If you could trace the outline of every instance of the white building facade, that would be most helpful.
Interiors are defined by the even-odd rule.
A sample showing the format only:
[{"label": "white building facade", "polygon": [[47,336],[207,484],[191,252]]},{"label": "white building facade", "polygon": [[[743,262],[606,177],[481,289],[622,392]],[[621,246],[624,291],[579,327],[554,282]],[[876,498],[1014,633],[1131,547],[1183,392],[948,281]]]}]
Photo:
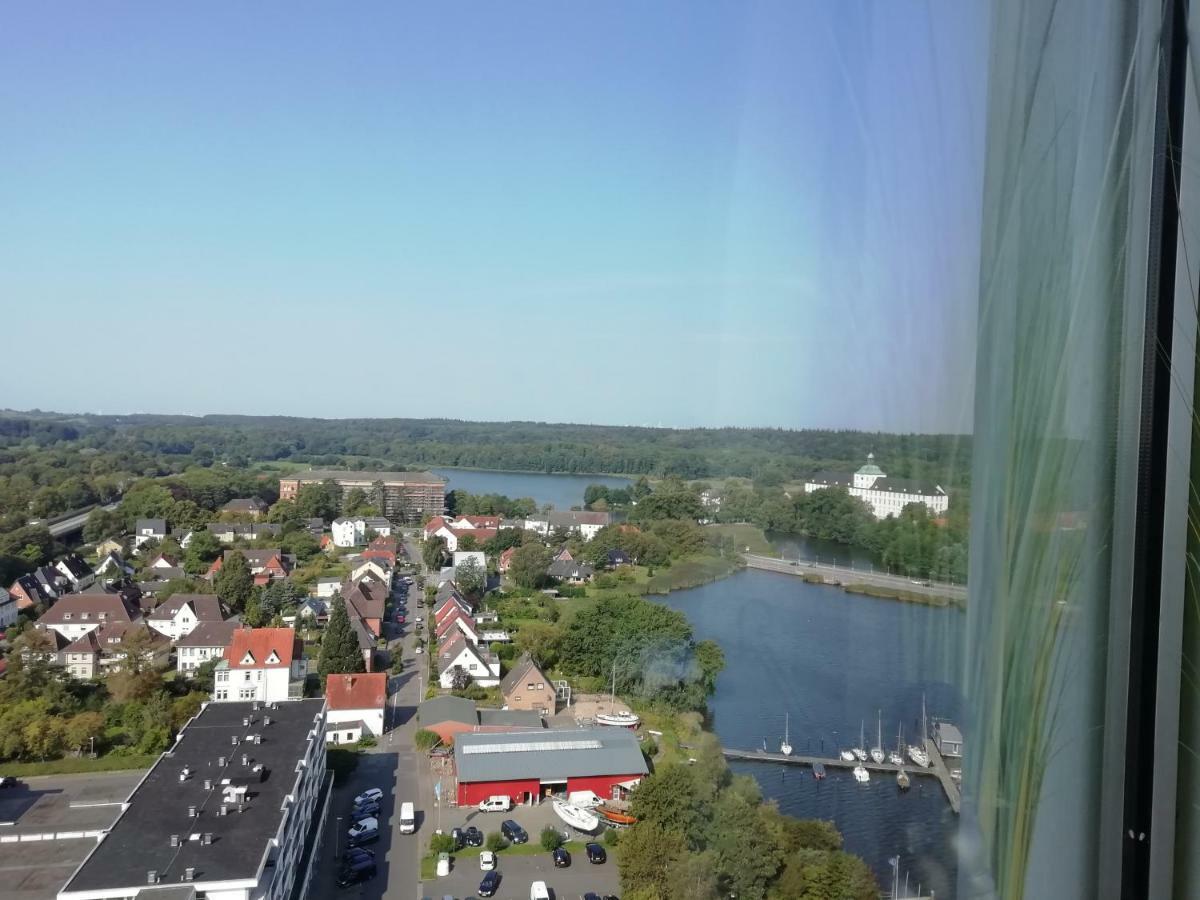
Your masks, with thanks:
[{"label": "white building facade", "polygon": [[867,503],[876,519],[881,519],[891,516],[898,516],[906,505],[916,503],[924,504],[934,515],[944,514],[948,507],[948,493],[939,485],[925,485],[905,479],[890,478],[875,462],[873,454],[868,454],[868,462],[852,475],[837,473],[822,473],[806,481],[804,488],[807,494],[830,487],[844,487],[850,495]]}]

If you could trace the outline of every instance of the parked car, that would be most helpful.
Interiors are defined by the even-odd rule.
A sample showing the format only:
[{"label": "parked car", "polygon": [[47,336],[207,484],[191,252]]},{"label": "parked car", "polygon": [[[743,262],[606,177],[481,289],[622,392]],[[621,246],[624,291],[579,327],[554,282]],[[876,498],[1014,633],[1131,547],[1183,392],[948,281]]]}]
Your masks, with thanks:
[{"label": "parked car", "polygon": [[353,804],[352,808],[352,812],[358,812],[368,810],[377,813],[380,808],[380,803],[375,800],[367,800],[362,802]]},{"label": "parked car", "polygon": [[469,826],[463,832],[463,836],[466,846],[477,847],[482,847],[484,842],[484,834],[480,829],[474,826]]},{"label": "parked car", "polygon": [[501,875],[499,871],[493,869],[485,874],[478,887],[478,893],[481,897],[488,898],[493,897],[498,889],[501,879]]},{"label": "parked car", "polygon": [[456,850],[461,849],[466,846],[465,836],[462,828],[452,828],[451,835]]},{"label": "parked car", "polygon": [[378,808],[371,809],[363,808],[364,809],[355,808],[350,815],[350,821],[354,823],[361,822],[369,819],[376,820],[378,815]]},{"label": "parked car", "polygon": [[553,863],[556,868],[565,868],[570,866],[571,862],[571,857],[569,851],[562,847],[559,847],[552,851],[552,857]]},{"label": "parked car", "polygon": [[501,825],[501,832],[503,836],[513,844],[522,844],[528,842],[528,834],[519,824],[512,820],[505,820]]},{"label": "parked car", "polygon": [[601,864],[606,862],[606,851],[599,843],[593,842],[588,842],[585,846],[586,854],[589,862],[593,864]]},{"label": "parked car", "polygon": [[416,646],[414,650],[414,654],[421,655],[424,651],[422,647],[418,645],[419,646]]},{"label": "parked car", "polygon": [[494,852],[485,850],[480,853],[479,858],[480,869],[485,872],[494,870],[496,867],[496,856]]},{"label": "parked car", "polygon": [[483,812],[508,811],[512,808],[512,802],[511,797],[504,795],[494,795],[481,802],[478,806],[479,811]]},{"label": "parked car", "polygon": [[353,824],[347,833],[347,843],[350,848],[363,844],[377,841],[379,837],[378,820],[374,818],[367,818]]},{"label": "parked car", "polygon": [[442,852],[438,854],[436,866],[436,876],[443,877],[450,875],[450,855],[446,852]]},{"label": "parked car", "polygon": [[357,805],[371,801],[378,802],[382,800],[384,794],[382,790],[378,788],[370,788],[355,797],[353,803]]},{"label": "parked car", "polygon": [[374,878],[376,874],[376,864],[374,859],[362,859],[343,867],[338,876],[337,881],[338,886],[343,888],[368,881]]},{"label": "parked car", "polygon": [[0,776],[0,788],[8,788],[15,787],[18,783],[16,778],[11,776]]},{"label": "parked car", "polygon": [[343,852],[342,859],[343,864],[347,864],[362,859],[374,859],[374,851],[361,847],[352,847]]},{"label": "parked car", "polygon": [[549,889],[544,881],[536,881],[531,884],[529,896],[531,900],[550,900]]}]

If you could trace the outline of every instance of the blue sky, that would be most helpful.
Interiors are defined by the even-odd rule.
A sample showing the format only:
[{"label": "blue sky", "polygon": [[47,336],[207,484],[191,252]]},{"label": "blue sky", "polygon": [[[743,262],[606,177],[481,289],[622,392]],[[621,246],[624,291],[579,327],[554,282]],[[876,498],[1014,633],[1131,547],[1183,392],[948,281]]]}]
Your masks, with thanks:
[{"label": "blue sky", "polygon": [[888,2],[873,3],[111,3],[9,3],[0,8],[0,303],[9,335],[0,382],[0,406],[78,411],[508,418],[624,424],[838,426],[891,430],[970,430],[987,45],[986,24],[975,4]]}]

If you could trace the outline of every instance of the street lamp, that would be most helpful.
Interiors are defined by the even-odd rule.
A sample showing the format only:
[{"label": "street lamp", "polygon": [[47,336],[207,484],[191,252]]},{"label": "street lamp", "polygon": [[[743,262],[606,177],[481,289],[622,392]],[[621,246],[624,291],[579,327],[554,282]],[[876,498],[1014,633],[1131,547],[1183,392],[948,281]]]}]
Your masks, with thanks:
[{"label": "street lamp", "polygon": [[335,851],[334,860],[336,861],[340,856],[340,833],[342,817],[337,815],[336,820],[335,843]]}]

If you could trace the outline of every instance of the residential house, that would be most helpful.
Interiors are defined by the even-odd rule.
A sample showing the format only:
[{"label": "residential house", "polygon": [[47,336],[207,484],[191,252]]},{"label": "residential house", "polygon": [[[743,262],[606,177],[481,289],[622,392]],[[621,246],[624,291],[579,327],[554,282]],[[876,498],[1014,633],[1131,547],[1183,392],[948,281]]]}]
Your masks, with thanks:
[{"label": "residential house", "polygon": [[[445,542],[447,550],[452,553],[458,551],[463,538],[469,536],[475,540],[476,545],[480,546],[498,534],[498,520],[495,527],[457,527],[444,517],[436,516],[424,527],[425,540],[440,536]],[[465,517],[455,521],[466,522],[469,520]],[[496,517],[474,517],[484,519],[490,519]]]},{"label": "residential house", "polygon": [[157,632],[174,641],[189,634],[202,622],[219,622],[226,618],[226,611],[217,595],[204,594],[176,593],[172,595],[152,611],[147,618],[147,624]]},{"label": "residential house", "polygon": [[624,565],[632,565],[633,561],[631,557],[625,550],[619,549],[610,549],[607,554],[607,565],[612,568]]},{"label": "residential house", "polygon": [[214,672],[213,701],[255,701],[268,702],[287,701],[291,695],[293,683],[297,683],[297,694],[302,694],[306,666],[302,657],[303,647],[292,628],[255,628],[243,627],[234,631],[230,644]]},{"label": "residential house", "polygon": [[555,510],[546,515],[549,531],[561,530],[573,533],[578,533],[586,541],[591,540],[599,530],[612,522],[611,514],[607,512],[583,511],[559,511]]},{"label": "residential house", "polygon": [[108,538],[96,544],[95,553],[101,558],[111,553],[115,553],[119,555],[125,553],[123,543],[115,538]]},{"label": "residential house", "polygon": [[499,659],[484,651],[469,641],[463,633],[460,632],[451,636],[445,643],[438,646],[438,660],[439,684],[446,689],[452,688],[458,671],[464,672],[475,683],[482,687],[489,687],[498,685],[500,681],[500,663]]},{"label": "residential house", "polygon": [[256,520],[266,513],[268,507],[264,501],[257,497],[236,498],[229,501],[221,507],[221,512],[246,516]]},{"label": "residential house", "polygon": [[285,624],[294,627],[298,620],[310,625],[322,625],[327,624],[330,612],[328,600],[317,597],[308,596],[300,603],[294,613],[282,617]]},{"label": "residential house", "polygon": [[450,695],[441,695],[419,703],[417,718],[421,728],[435,733],[447,744],[451,743],[456,735],[465,732],[515,732],[544,729],[544,723],[539,714],[525,710],[478,709],[474,701]]},{"label": "residential house", "polygon": [[334,544],[342,548],[358,546],[365,542],[368,532],[374,532],[378,535],[390,536],[393,527],[390,521],[383,517],[339,517],[331,522],[331,532]]},{"label": "residential house", "polygon": [[511,565],[511,560],[516,548],[510,547],[499,554],[497,565],[497,570],[502,574],[507,573]]},{"label": "residential house", "polygon": [[359,649],[362,655],[366,672],[374,672],[375,653],[377,638],[370,630],[361,618],[351,614],[349,618],[351,627],[354,632]]},{"label": "residential house", "polygon": [[56,566],[50,565],[44,565],[36,568],[31,574],[39,583],[45,593],[49,594],[53,598],[58,598],[70,590],[70,582]]},{"label": "residential house", "polygon": [[133,568],[125,564],[119,552],[110,550],[103,555],[94,569],[94,575],[98,578],[120,579],[133,573]]},{"label": "residential house", "polygon": [[148,581],[158,582],[161,585],[173,580],[186,578],[187,574],[184,568],[177,566],[164,566],[144,569],[141,576]]},{"label": "residential house", "polygon": [[459,610],[467,614],[472,614],[474,607],[455,589],[443,595],[436,599],[433,608],[434,621],[437,623],[454,610]]},{"label": "residential house", "polygon": [[6,629],[17,622],[20,609],[19,604],[18,597],[5,589],[0,588],[0,630]]},{"label": "residential house", "polygon": [[41,616],[34,625],[38,629],[55,631],[69,641],[73,641],[90,631],[115,623],[132,623],[141,620],[141,610],[118,593],[97,592],[73,594],[63,597]]},{"label": "residential house", "polygon": [[121,670],[130,651],[131,642],[137,640],[141,645],[141,666],[156,669],[166,668],[169,660],[171,642],[149,630],[144,623],[114,622],[94,631],[90,631],[65,647],[60,654],[68,675],[78,680],[85,680],[106,677]]},{"label": "residential house", "polygon": [[502,516],[478,515],[462,515],[454,517],[448,517],[447,524],[454,530],[486,529],[497,530],[501,527]]},{"label": "residential house", "polygon": [[467,613],[460,611],[457,606],[451,605],[451,611],[435,624],[435,636],[439,643],[446,641],[456,630],[464,634],[471,643],[476,644],[480,643],[479,635],[474,621]]},{"label": "residential house", "polygon": [[67,580],[75,591],[81,590],[92,584],[95,580],[95,573],[82,557],[74,553],[70,553],[56,561],[55,567]]},{"label": "residential house", "polygon": [[270,537],[275,538],[282,534],[282,526],[278,524],[259,522],[211,522],[206,525],[206,529],[220,542],[226,544],[238,541],[252,541]]},{"label": "residential house", "polygon": [[360,559],[378,559],[390,567],[394,568],[401,553],[401,546],[398,540],[391,536],[379,535],[370,542],[366,549],[360,555]]},{"label": "residential house", "polygon": [[327,598],[338,592],[344,579],[337,577],[324,577],[317,579],[315,586],[316,596],[322,598]]},{"label": "residential house", "polygon": [[247,561],[252,576],[256,585],[264,585],[275,579],[288,577],[291,570],[291,557],[284,555],[279,548],[262,549],[226,550],[223,556],[213,561],[205,577],[211,580],[221,569],[225,561],[234,553],[241,553]]},{"label": "residential house", "polygon": [[148,569],[165,569],[172,570],[180,568],[178,559],[168,554],[158,554],[147,566]]},{"label": "residential house", "polygon": [[504,677],[499,685],[506,705],[508,709],[533,710],[544,716],[554,715],[556,711],[556,695],[555,686],[528,654],[524,654]]},{"label": "residential house", "polygon": [[590,563],[570,561],[555,561],[547,568],[547,574],[552,577],[571,585],[580,585],[591,581],[594,576],[594,568]]},{"label": "residential house", "polygon": [[385,713],[387,697],[387,673],[368,673],[364,674],[330,674],[327,679],[325,691],[326,701],[326,741],[333,743],[354,743],[366,735],[381,737],[385,730]]},{"label": "residential house", "polygon": [[390,589],[393,577],[393,568],[383,560],[378,558],[359,559],[352,567],[350,577],[354,580],[362,579],[369,574]]},{"label": "residential house", "polygon": [[196,532],[191,529],[177,529],[171,535],[181,549],[185,550],[189,548],[192,538]]},{"label": "residential house", "polygon": [[189,633],[175,641],[176,655],[176,670],[180,673],[191,672],[210,660],[223,658],[232,641],[234,632],[241,627],[237,622],[227,620],[221,621],[201,621]]},{"label": "residential house", "polygon": [[569,549],[564,546],[553,556],[552,561],[558,562],[565,561],[573,561],[574,558]]},{"label": "residential house", "polygon": [[8,589],[10,594],[16,598],[19,610],[31,609],[35,606],[41,604],[49,605],[58,595],[51,592],[32,574],[26,574],[17,578]]},{"label": "residential house", "polygon": [[133,539],[135,552],[148,542],[153,541],[162,542],[167,536],[167,525],[165,519],[159,518],[145,518],[136,520]]},{"label": "residential house", "polygon": [[344,585],[341,593],[347,612],[351,619],[357,618],[361,620],[375,639],[382,635],[382,627],[388,591],[385,586],[370,580],[361,580]]},{"label": "residential house", "polygon": [[322,536],[324,531],[324,520],[319,517],[313,517],[304,520],[304,527],[313,537],[319,540]]}]

